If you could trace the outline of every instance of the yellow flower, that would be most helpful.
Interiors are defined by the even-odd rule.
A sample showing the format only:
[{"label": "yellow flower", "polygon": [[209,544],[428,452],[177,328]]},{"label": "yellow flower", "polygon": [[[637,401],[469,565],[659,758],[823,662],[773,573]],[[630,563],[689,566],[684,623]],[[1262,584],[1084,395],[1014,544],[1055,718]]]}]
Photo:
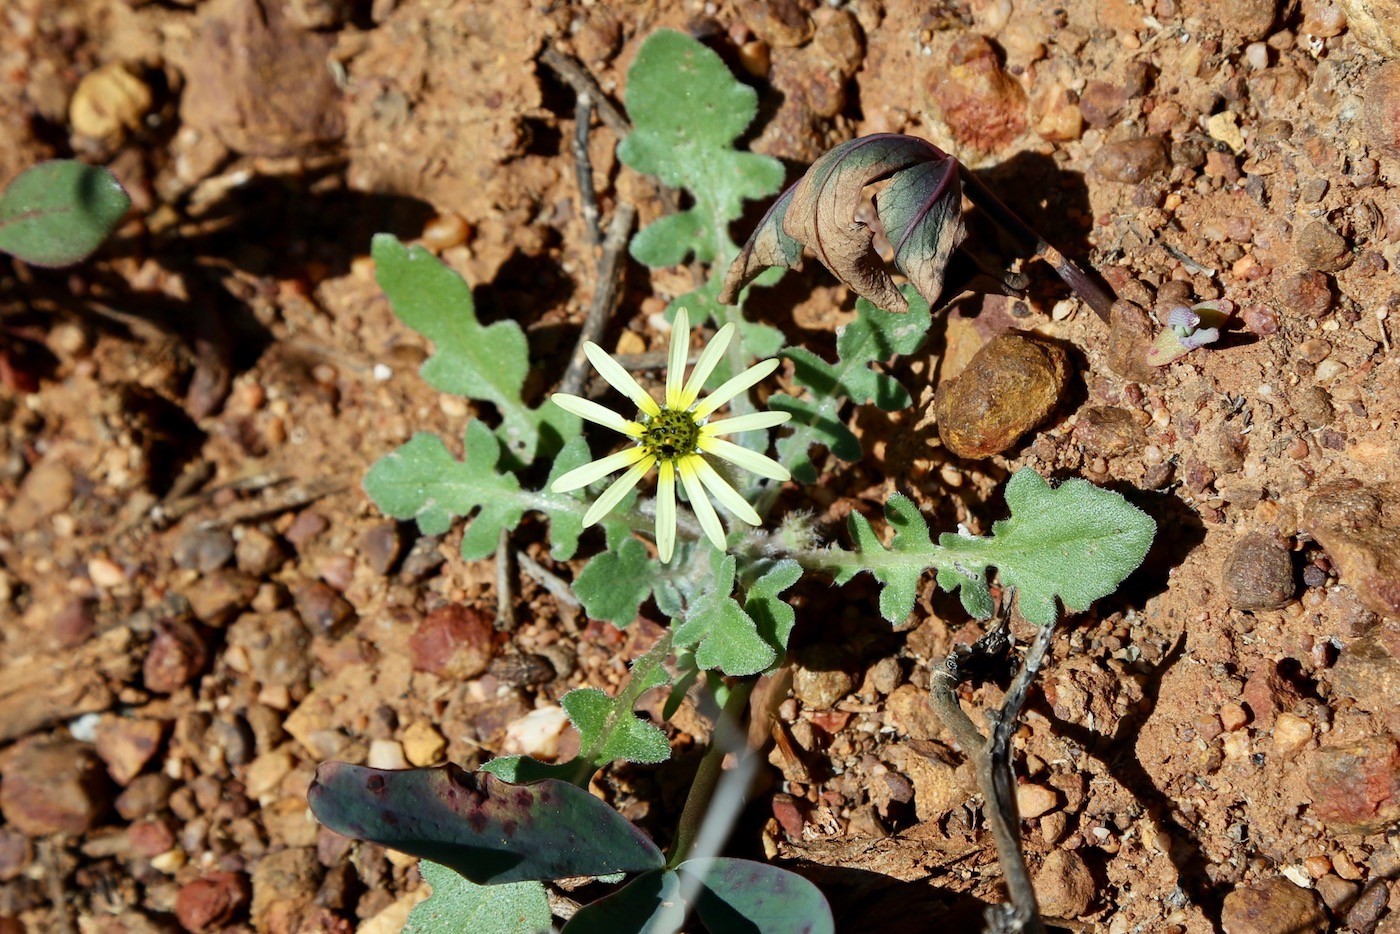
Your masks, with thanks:
[{"label": "yellow flower", "polygon": [[676,533],[676,485],[678,476],[705,535],[720,550],[726,549],[725,533],[709,497],[711,496],[742,522],[756,526],[762,521],[751,505],[720,475],[704,455],[713,455],[765,478],[786,481],[791,474],[773,459],[722,439],[723,435],[775,427],[790,418],[789,412],[759,412],[709,422],[709,417],[720,407],[773,372],[779,360],[764,360],[730,379],[702,400],[698,392],[721,358],[736,330],[732,323],[724,325],[701,353],[688,380],[683,379],[690,334],[688,311],[680,309],[672,329],[664,403],[658,404],[613,358],[591,341],[584,344],[585,354],[603,378],[637,406],[639,416],[632,420],[599,404],[571,394],[555,393],[551,400],[569,412],[622,433],[637,442],[632,446],[566,473],[551,485],[555,493],[577,490],[621,469],[627,470],[591,506],[582,520],[585,528],[598,522],[655,466],[659,469],[656,503],[656,540],[661,561],[668,562],[673,555]]}]

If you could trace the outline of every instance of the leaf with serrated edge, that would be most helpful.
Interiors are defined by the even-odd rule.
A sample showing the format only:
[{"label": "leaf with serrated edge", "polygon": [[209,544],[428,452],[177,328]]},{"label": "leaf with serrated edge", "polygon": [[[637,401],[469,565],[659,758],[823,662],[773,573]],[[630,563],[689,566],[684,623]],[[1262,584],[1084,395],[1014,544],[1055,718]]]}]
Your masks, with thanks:
[{"label": "leaf with serrated edge", "polygon": [[628,537],[612,550],[601,553],[592,558],[575,579],[573,588],[590,618],[609,621],[619,628],[629,625],[635,619],[640,606],[652,592],[656,569],[642,543],[634,538]]},{"label": "leaf with serrated edge", "polygon": [[481,885],[638,871],[661,867],[665,859],[645,835],[605,803],[566,781],[546,780],[526,785],[511,785],[487,773],[470,773],[452,764],[437,768],[391,771],[333,762],[321,764],[307,798],[315,817],[336,832],[440,863]]},{"label": "leaf with serrated edge", "polygon": [[32,166],[13,179],[0,196],[0,252],[9,253],[34,266],[66,266],[82,261],[96,251],[126,215],[132,200],[109,170],[72,160],[52,160]]},{"label": "leaf with serrated edge", "polygon": [[732,597],[737,562],[733,555],[722,555],[716,550],[713,565],[713,587],[690,606],[684,620],[675,625],[674,636],[676,648],[693,646],[697,665],[704,670],[718,669],[731,676],[751,675],[766,670],[776,659],[776,651],[759,633],[756,623]]},{"label": "leaf with serrated edge", "polygon": [[620,759],[636,763],[653,764],[665,761],[670,755],[669,742],[664,732],[654,725],[641,720],[631,710],[617,711],[615,700],[596,688],[580,688],[565,694],[560,701],[580,735],[580,744],[583,749],[591,749],[602,740],[593,758],[601,763]]},{"label": "leaf with serrated edge", "polygon": [[790,558],[771,564],[750,587],[745,597],[744,610],[753,620],[761,637],[775,649],[780,657],[785,650],[796,619],[795,610],[778,596],[794,585],[801,577],[802,569],[799,563]]},{"label": "leaf with serrated edge", "polygon": [[659,177],[667,185],[686,188],[696,200],[692,210],[661,220],[659,230],[645,229],[633,240],[632,255],[648,264],[675,265],[692,252],[698,261],[709,262],[732,255],[736,249],[728,234],[728,225],[742,215],[744,200],[763,198],[777,190],[785,176],[781,163],[770,157],[734,150],[733,143],[748,127],[757,112],[757,93],[734,78],[718,55],[694,39],[674,30],[658,30],[644,41],[628,72],[624,101],[635,128],[618,146],[619,159],[636,170]]},{"label": "leaf with serrated edge", "polygon": [[769,397],[768,408],[791,413],[790,433],[777,441],[778,458],[800,482],[815,482],[817,474],[808,454],[812,444],[824,444],[838,457],[849,462],[861,459],[861,444],[838,417],[844,399],[863,404],[871,402],[890,412],[910,405],[910,394],[894,378],[872,369],[872,364],[895,355],[910,355],[922,345],[931,319],[928,304],[910,289],[907,314],[899,315],[884,311],[863,298],[856,302],[857,318],[839,331],[837,344],[838,362],[830,364],[804,348],[791,348],[782,354],[794,361],[794,382],[810,391],[811,399],[798,399],[779,393]]},{"label": "leaf with serrated edge", "polygon": [[502,423],[498,433],[519,463],[529,464],[539,451],[550,455],[581,432],[581,420],[551,403],[530,408],[520,396],[531,366],[525,333],[515,321],[499,321],[483,327],[477,319],[471,290],[465,280],[422,246],[407,247],[392,235],[378,234],[371,243],[377,279],[399,319],[434,343],[434,352],[420,369],[424,379],[439,390],[494,404],[501,411]]},{"label": "leaf with serrated edge", "polygon": [[1117,494],[1080,479],[1070,479],[1053,488],[1035,471],[1025,467],[1011,478],[1004,494],[1012,516],[993,524],[991,539],[971,539],[945,533],[939,541],[957,557],[997,567],[1002,584],[1015,589],[1022,616],[1034,624],[1045,625],[1056,619],[1056,596],[1073,610],[1085,610],[1095,601],[1113,592],[1143,562],[1155,534],[1155,521]]},{"label": "leaf with serrated edge", "polygon": [[538,934],[552,930],[552,917],[546,892],[541,882],[531,881],[498,885],[477,885],[449,868],[427,860],[419,862],[419,872],[431,889],[430,897],[413,907],[401,934],[462,934],[469,931],[493,934]]}]

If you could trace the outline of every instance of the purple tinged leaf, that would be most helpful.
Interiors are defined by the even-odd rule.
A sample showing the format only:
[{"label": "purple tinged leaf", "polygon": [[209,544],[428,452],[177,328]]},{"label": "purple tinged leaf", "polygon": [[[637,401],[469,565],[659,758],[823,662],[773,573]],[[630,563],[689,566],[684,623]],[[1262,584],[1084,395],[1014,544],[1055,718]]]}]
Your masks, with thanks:
[{"label": "purple tinged leaf", "polygon": [[1176,306],[1168,313],[1167,326],[1175,330],[1180,328],[1193,329],[1200,324],[1200,316],[1185,306]]},{"label": "purple tinged leaf", "polygon": [[920,163],[949,159],[939,150],[923,140],[899,134],[879,134],[850,141],[827,153],[814,163],[798,184],[784,218],[783,228],[789,235],[805,244],[832,273],[876,306],[887,311],[903,313],[909,307],[872,244],[873,230],[855,219],[867,186]]},{"label": "purple tinged leaf", "polygon": [[642,874],[622,888],[581,908],[564,927],[563,934],[616,934],[620,932],[645,932],[649,934],[673,934],[681,929],[685,922],[686,910],[681,898],[679,878],[675,872],[658,870]]},{"label": "purple tinged leaf", "polygon": [[1195,304],[1190,307],[1176,306],[1168,313],[1167,326],[1156,337],[1146,353],[1146,362],[1153,366],[1165,366],[1184,356],[1193,350],[1216,342],[1235,309],[1233,302],[1223,299]]},{"label": "purple tinged leaf", "polygon": [[448,866],[478,885],[641,871],[662,867],[664,860],[659,850],[642,832],[597,798],[568,782],[546,780],[526,785],[513,785],[486,773],[470,773],[452,764],[437,768],[388,771],[336,762],[322,763],[307,796],[312,812],[326,826],[342,834],[375,843]]},{"label": "purple tinged leaf", "polygon": [[943,289],[945,275],[952,253],[967,236],[962,220],[962,196],[957,163],[949,157],[941,160],[921,163],[897,173],[875,200],[878,215],[884,225],[887,237],[894,248],[894,266],[907,276],[916,290],[931,306],[936,305]]},{"label": "purple tinged leaf", "polygon": [[728,270],[717,300],[723,304],[736,304],[740,291],[766,268],[776,266],[797,269],[802,267],[802,244],[783,230],[784,217],[798,185],[794,185],[787,189],[769,209]]},{"label": "purple tinged leaf", "polygon": [[686,860],[676,869],[682,878],[682,892],[689,894],[688,881],[698,884],[698,893],[693,897],[698,916],[709,931],[760,931],[764,934],[833,934],[835,926],[828,902],[816,886],[801,876],[778,867],[747,860],[718,857]]}]

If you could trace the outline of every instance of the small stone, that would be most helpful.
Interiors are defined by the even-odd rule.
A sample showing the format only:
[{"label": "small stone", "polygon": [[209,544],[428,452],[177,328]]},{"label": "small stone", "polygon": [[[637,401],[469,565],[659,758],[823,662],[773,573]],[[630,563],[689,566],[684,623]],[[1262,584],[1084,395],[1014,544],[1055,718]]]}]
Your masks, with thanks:
[{"label": "small stone", "polygon": [[255,578],[262,579],[273,573],[284,564],[290,555],[288,550],[281,539],[274,537],[255,527],[244,528],[235,550],[237,566],[241,571]]},{"label": "small stone", "polygon": [[1221,918],[1222,927],[1226,934],[1321,934],[1328,930],[1326,917],[1318,896],[1312,891],[1301,888],[1281,876],[1257,884],[1237,888],[1225,897]]},{"label": "small stone", "polygon": [[4,520],[12,531],[19,533],[30,531],[46,520],[62,512],[72,503],[75,483],[72,473],[66,465],[51,457],[39,462],[26,474],[17,492],[4,511]]},{"label": "small stone", "polygon": [[178,567],[197,571],[202,574],[207,574],[227,564],[233,558],[235,547],[232,536],[225,529],[209,529],[193,528],[182,534],[177,541],[173,553],[173,559]]},{"label": "small stone", "polygon": [[316,845],[318,837],[318,825],[310,811],[304,796],[285,796],[261,807],[259,812],[270,841],[276,845],[296,847],[310,847]]},{"label": "small stone", "polygon": [[[1346,15],[1349,32],[1382,56],[1392,59],[1400,58],[1400,0],[1338,0]],[[1369,84],[1363,98],[1369,97],[1373,92]]]},{"label": "small stone", "polygon": [[1048,854],[1034,880],[1034,887],[1041,912],[1048,917],[1069,920],[1075,919],[1087,912],[1094,899],[1098,887],[1091,872],[1079,855],[1072,850],[1056,849]]},{"label": "small stone", "polygon": [[789,839],[800,842],[803,838],[803,828],[806,822],[805,812],[809,809],[808,802],[785,793],[774,794],[771,805],[773,816]]},{"label": "small stone", "polygon": [[1295,249],[1299,259],[1307,269],[1325,272],[1337,272],[1352,264],[1353,255],[1346,240],[1324,220],[1314,219],[1302,225],[1295,237]]},{"label": "small stone", "polygon": [[33,846],[29,839],[16,829],[0,827],[0,883],[9,882],[20,877],[33,862]]},{"label": "small stone", "polygon": [[1296,587],[1291,557],[1288,551],[1271,536],[1263,533],[1250,533],[1235,544],[1222,569],[1222,584],[1227,602],[1236,609],[1248,611],[1275,609],[1285,606],[1292,600]]},{"label": "small stone", "polygon": [[1129,98],[1125,88],[1102,80],[1093,80],[1088,82],[1080,96],[1079,105],[1085,120],[1092,126],[1101,128],[1106,127],[1116,122]]},{"label": "small stone", "polygon": [[102,557],[95,557],[89,560],[87,568],[89,578],[93,585],[103,590],[110,590],[127,582],[126,575],[120,565],[108,558]]},{"label": "small stone", "polygon": [[402,738],[404,753],[407,759],[413,766],[422,767],[440,764],[446,751],[447,741],[428,721],[415,721],[404,730]]},{"label": "small stone", "polygon": [[257,594],[260,585],[258,579],[248,574],[232,569],[218,569],[199,578],[184,592],[194,616],[209,626],[219,628],[224,626],[239,614],[248,608]]},{"label": "small stone", "polygon": [[1346,881],[1335,875],[1329,873],[1316,880],[1315,886],[1319,895],[1328,908],[1335,912],[1343,911],[1348,905],[1352,904],[1359,887],[1356,883]]},{"label": "small stone", "polygon": [[1336,481],[1319,489],[1304,505],[1299,526],[1322,546],[1344,583],[1351,587],[1365,606],[1384,616],[1400,619],[1400,500],[1395,485],[1364,486],[1357,481]]},{"label": "small stone", "polygon": [[912,684],[904,684],[895,689],[885,702],[886,713],[892,726],[905,738],[916,740],[937,739],[942,733],[941,722],[933,708],[927,692]]},{"label": "small stone", "polygon": [[125,820],[131,821],[154,815],[166,808],[174,787],[174,781],[163,773],[142,774],[133,779],[118,796],[114,804],[116,812]]},{"label": "small stone", "polygon": [[1377,736],[1358,743],[1319,749],[1311,763],[1307,781],[1313,799],[1312,812],[1331,832],[1362,834],[1380,832],[1400,822],[1400,749],[1392,736]]},{"label": "small stone", "polygon": [[1377,923],[1386,911],[1390,894],[1389,887],[1376,880],[1362,888],[1356,899],[1346,910],[1343,916],[1343,922],[1347,928],[1360,932],[1370,932],[1375,930]]},{"label": "small stone", "polygon": [[1268,36],[1277,15],[1277,0],[1242,0],[1225,7],[1207,0],[1179,0],[1178,7],[1184,16],[1198,18],[1211,25],[1214,29],[1234,35],[1247,42],[1263,39]]},{"label": "small stone", "polygon": [[376,739],[371,741],[365,764],[372,768],[391,770],[401,770],[410,767],[403,748],[400,743],[393,740]]},{"label": "small stone", "polygon": [[405,543],[397,522],[382,522],[373,526],[362,535],[359,542],[360,551],[367,565],[376,575],[385,576],[389,574],[403,553]]},{"label": "small stone", "polygon": [[981,348],[961,373],[937,386],[934,403],[939,434],[945,446],[957,456],[972,459],[985,458],[1008,450],[1025,434],[1041,423],[1056,407],[1069,381],[1069,359],[1062,347],[1029,333],[1011,330],[996,337]]},{"label": "small stone", "polygon": [[1271,660],[1265,660],[1258,664],[1250,673],[1241,695],[1241,700],[1250,714],[1253,723],[1261,730],[1270,729],[1274,724],[1275,716],[1279,711],[1291,708],[1301,699],[1298,691],[1288,679],[1281,674],[1279,664]]},{"label": "small stone", "polygon": [[295,761],[290,751],[286,749],[278,749],[258,756],[248,766],[243,777],[246,793],[249,798],[257,800],[274,793],[286,777],[291,773],[295,766]]},{"label": "small stone", "polygon": [[1306,385],[1299,388],[1290,398],[1295,410],[1304,420],[1310,428],[1322,428],[1331,424],[1335,416],[1335,410],[1332,404],[1330,393],[1323,387],[1312,385]]},{"label": "small stone", "polygon": [[1221,706],[1219,713],[1222,728],[1229,733],[1240,729],[1250,722],[1250,715],[1240,704],[1231,702]]},{"label": "small stone", "polygon": [[441,536],[427,536],[416,540],[400,567],[399,578],[405,584],[421,583],[430,577],[447,561],[440,548]]},{"label": "small stone", "polygon": [[930,93],[931,103],[962,148],[988,154],[995,153],[1007,147],[1027,129],[1027,97],[1020,84],[1002,68],[1001,60],[987,39],[972,32],[964,32],[949,47],[947,68],[933,70],[934,80]]},{"label": "small stone", "polygon": [[799,653],[793,679],[792,689],[794,695],[804,706],[818,710],[829,709],[851,692],[855,685],[852,677],[846,669],[849,659],[845,652],[836,647],[819,645],[804,649]]},{"label": "small stone", "polygon": [[777,48],[795,48],[805,44],[812,38],[816,25],[797,0],[737,0],[736,5],[742,22],[767,43]]},{"label": "small stone", "polygon": [[1378,69],[1367,83],[1363,101],[1363,119],[1371,143],[1383,155],[1392,158],[1400,158],[1400,62],[1389,62]]},{"label": "small stone", "polygon": [[1041,785],[1028,783],[1017,786],[1017,801],[1021,819],[1026,820],[1039,817],[1057,809],[1060,805],[1059,793],[1054,789]]},{"label": "small stone", "polygon": [[494,653],[497,639],[492,619],[480,610],[460,604],[448,604],[428,614],[410,638],[409,649],[414,670],[430,672],[448,680],[464,680],[478,676],[486,670]]},{"label": "small stone", "polygon": [[202,934],[222,930],[233,922],[247,907],[251,894],[247,878],[243,873],[219,871],[210,873],[183,886],[176,897],[175,912],[181,926],[193,934]]},{"label": "small stone", "polygon": [[108,787],[103,768],[89,746],[71,739],[35,739],[9,749],[0,786],[0,811],[7,823],[31,836],[61,833],[80,835],[92,828],[105,812],[109,801]]},{"label": "small stone", "polygon": [[1133,303],[1121,300],[1114,302],[1110,312],[1110,332],[1106,355],[1109,368],[1115,373],[1127,380],[1139,383],[1152,383],[1161,379],[1160,370],[1146,363],[1146,354],[1155,337],[1155,329],[1150,317],[1144,309]]},{"label": "small stone", "polygon": [[95,752],[106,764],[108,773],[118,785],[125,787],[143,770],[158,750],[165,731],[164,723],[155,720],[108,716],[98,724],[95,739]]},{"label": "small stone", "polygon": [[153,104],[153,96],[149,86],[120,63],[113,62],[88,73],[79,84],[69,104],[69,121],[75,133],[112,145],[119,143],[127,131],[140,129]]},{"label": "small stone", "polygon": [[550,705],[530,711],[525,716],[510,723],[506,729],[503,751],[508,754],[526,755],[547,761],[557,759],[560,736],[569,724],[568,716],[561,707]]},{"label": "small stone", "polygon": [[1146,436],[1143,428],[1129,410],[1108,406],[1090,406],[1080,410],[1074,429],[1074,438],[1083,445],[1087,453],[1103,457],[1110,457],[1131,454],[1141,450],[1146,445]]},{"label": "small stone", "polygon": [[1328,277],[1321,272],[1313,271],[1284,277],[1279,283],[1276,293],[1279,303],[1288,310],[1297,314],[1319,319],[1326,315],[1333,305],[1333,295]]},{"label": "small stone", "polygon": [[202,672],[208,660],[208,656],[203,637],[193,625],[182,620],[166,620],[157,623],[155,636],[150,644],[143,666],[143,681],[147,689],[158,693],[171,694],[187,684]]},{"label": "small stone", "polygon": [[145,858],[150,858],[170,850],[175,847],[177,840],[168,820],[158,819],[134,822],[127,830],[127,837],[134,852]]},{"label": "small stone", "polygon": [[1167,146],[1162,138],[1153,135],[1104,144],[1094,158],[1093,166],[1098,175],[1108,180],[1128,184],[1136,184],[1169,167]]},{"label": "small stone", "polygon": [[298,615],[311,634],[337,638],[343,634],[356,623],[353,605],[323,581],[303,580],[293,585],[292,594]]},{"label": "small stone", "polygon": [[283,537],[298,551],[302,550],[312,541],[329,527],[328,520],[315,511],[305,510],[297,515],[290,526],[286,530]]}]

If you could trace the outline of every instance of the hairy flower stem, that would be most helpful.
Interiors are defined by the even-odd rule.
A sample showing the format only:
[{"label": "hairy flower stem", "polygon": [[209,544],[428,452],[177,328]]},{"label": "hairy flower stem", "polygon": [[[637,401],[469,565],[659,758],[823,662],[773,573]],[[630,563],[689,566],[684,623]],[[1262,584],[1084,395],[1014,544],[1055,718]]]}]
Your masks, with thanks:
[{"label": "hairy flower stem", "polygon": [[992,727],[990,736],[984,737],[960,706],[956,691],[962,678],[962,661],[976,652],[991,653],[1008,638],[1003,628],[994,629],[974,647],[959,646],[942,667],[933,673],[930,690],[933,706],[946,726],[973,761],[979,788],[987,802],[986,811],[1014,916],[1009,925],[996,929],[1025,934],[1045,934],[1029,872],[1021,848],[1019,829],[1020,823],[1011,758],[1011,738],[1018,726],[1021,711],[1031,684],[1044,662],[1056,628],[1054,623],[1041,627],[1028,649],[1025,660],[1013,681],[1000,711],[988,711],[986,715]]},{"label": "hairy flower stem", "polygon": [[[667,868],[672,869],[690,857],[704,831],[706,844],[697,855],[703,856],[716,855],[739,813],[737,807],[729,814],[717,815],[710,807],[722,774],[722,764],[727,753],[733,752],[741,758],[751,757],[741,719],[758,678],[743,678],[734,683],[715,724],[711,743],[703,757],[689,791],[667,862]],[[714,833],[717,820],[724,823],[722,832]],[[752,770],[734,770],[742,774]]]},{"label": "hairy flower stem", "polygon": [[995,223],[1051,265],[1063,281],[1107,323],[1115,298],[1097,276],[1086,271],[1047,242],[1005,204],[967,168],[959,164],[960,176],[968,199],[987,214]]}]

